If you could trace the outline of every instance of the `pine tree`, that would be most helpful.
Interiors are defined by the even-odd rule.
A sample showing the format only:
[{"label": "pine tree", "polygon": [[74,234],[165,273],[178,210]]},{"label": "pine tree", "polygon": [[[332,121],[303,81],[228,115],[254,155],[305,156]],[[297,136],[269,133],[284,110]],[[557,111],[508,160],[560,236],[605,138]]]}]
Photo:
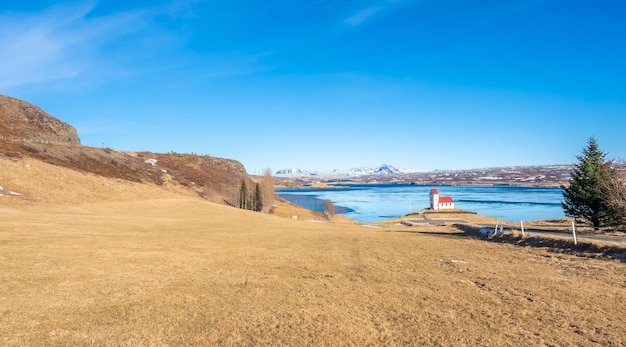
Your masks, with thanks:
[{"label": "pine tree", "polygon": [[619,219],[616,215],[616,210],[609,205],[603,196],[601,187],[611,182],[614,176],[607,168],[611,165],[605,160],[606,154],[600,150],[597,142],[594,137],[590,137],[587,146],[582,150],[582,155],[576,157],[578,160],[569,180],[569,186],[562,186],[564,200],[562,204],[566,216],[584,219],[592,223],[595,228],[605,225],[613,224]]},{"label": "pine tree", "polygon": [[244,209],[249,209],[249,195],[245,179],[243,179],[240,187],[239,202],[239,208]]},{"label": "pine tree", "polygon": [[263,207],[263,201],[261,189],[260,185],[257,183],[255,188],[254,205],[254,210],[258,212],[262,211]]}]

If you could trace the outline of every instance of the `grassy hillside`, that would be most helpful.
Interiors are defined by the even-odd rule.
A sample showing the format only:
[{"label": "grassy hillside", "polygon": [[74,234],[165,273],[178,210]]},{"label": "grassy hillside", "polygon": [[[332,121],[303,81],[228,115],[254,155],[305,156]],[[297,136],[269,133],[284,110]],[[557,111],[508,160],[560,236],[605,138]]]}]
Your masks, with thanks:
[{"label": "grassy hillside", "polygon": [[626,324],[622,324],[626,305],[626,264],[616,260],[591,259],[534,248],[480,241],[449,227],[404,227],[393,223],[376,229],[352,223],[319,223],[245,211],[209,202],[176,182],[142,183],[77,171],[26,158],[0,159],[0,183],[5,193],[0,202],[0,346],[43,345],[47,346],[192,345],[494,345],[626,345]]},{"label": "grassy hillside", "polygon": [[15,162],[19,160],[33,160],[43,163],[50,164],[44,172],[52,172],[59,169],[70,169],[61,172],[75,172],[123,181],[153,185],[177,186],[204,198],[208,200],[220,203],[232,203],[243,179],[250,181],[243,165],[235,160],[206,156],[186,154],[169,154],[145,152],[122,152],[104,148],[43,143],[28,141],[6,141],[0,140],[0,159],[6,159]]}]

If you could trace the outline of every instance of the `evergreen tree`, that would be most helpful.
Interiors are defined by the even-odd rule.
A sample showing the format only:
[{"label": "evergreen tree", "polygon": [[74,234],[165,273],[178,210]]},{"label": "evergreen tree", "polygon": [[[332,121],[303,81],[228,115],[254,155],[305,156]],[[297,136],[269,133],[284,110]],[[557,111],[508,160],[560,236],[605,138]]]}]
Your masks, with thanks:
[{"label": "evergreen tree", "polygon": [[597,142],[594,137],[590,137],[587,145],[583,150],[581,155],[577,156],[578,162],[575,167],[569,180],[569,186],[562,186],[564,199],[562,206],[566,215],[570,217],[586,219],[596,228],[602,225],[609,225],[615,223],[618,218],[616,214],[616,210],[609,205],[603,196],[601,187],[609,183],[614,177],[607,168],[611,165],[605,161],[606,154],[600,150]]},{"label": "evergreen tree", "polygon": [[263,207],[263,199],[260,185],[257,183],[255,188],[254,205],[254,210],[258,212],[262,211]]},{"label": "evergreen tree", "polygon": [[240,188],[239,201],[239,208],[244,209],[249,209],[249,195],[246,183],[244,178],[242,181]]}]

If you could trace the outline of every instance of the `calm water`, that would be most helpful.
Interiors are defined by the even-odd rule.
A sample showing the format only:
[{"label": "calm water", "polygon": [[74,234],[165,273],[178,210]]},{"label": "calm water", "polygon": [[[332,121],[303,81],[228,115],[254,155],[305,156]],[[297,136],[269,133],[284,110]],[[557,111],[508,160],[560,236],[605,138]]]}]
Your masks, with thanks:
[{"label": "calm water", "polygon": [[334,204],[338,213],[340,212],[357,221],[369,222],[398,217],[429,207],[429,192],[433,187],[437,188],[441,196],[450,196],[454,199],[456,208],[511,221],[563,218],[564,214],[560,204],[563,199],[561,188],[545,187],[492,186],[430,186],[408,185],[351,185],[346,189],[277,189],[277,194],[306,208],[321,211],[324,207],[324,201],[329,198]]}]

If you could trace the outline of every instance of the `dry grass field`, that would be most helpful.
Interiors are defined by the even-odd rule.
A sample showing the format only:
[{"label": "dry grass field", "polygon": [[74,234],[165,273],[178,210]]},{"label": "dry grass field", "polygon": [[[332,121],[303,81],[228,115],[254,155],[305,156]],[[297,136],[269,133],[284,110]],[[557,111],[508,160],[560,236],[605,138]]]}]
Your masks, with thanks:
[{"label": "dry grass field", "polygon": [[[498,346],[515,345],[538,346],[626,346],[626,263],[615,260],[601,260],[551,252],[547,249],[483,241],[458,232],[452,227],[406,227],[389,223],[378,229],[344,221],[323,223],[244,211],[208,202],[173,186],[141,184],[80,173],[35,161],[0,159],[0,183],[6,193],[0,197],[0,346],[150,346],[261,345],[318,346],[369,345]],[[22,195],[8,195],[9,190]]]}]

